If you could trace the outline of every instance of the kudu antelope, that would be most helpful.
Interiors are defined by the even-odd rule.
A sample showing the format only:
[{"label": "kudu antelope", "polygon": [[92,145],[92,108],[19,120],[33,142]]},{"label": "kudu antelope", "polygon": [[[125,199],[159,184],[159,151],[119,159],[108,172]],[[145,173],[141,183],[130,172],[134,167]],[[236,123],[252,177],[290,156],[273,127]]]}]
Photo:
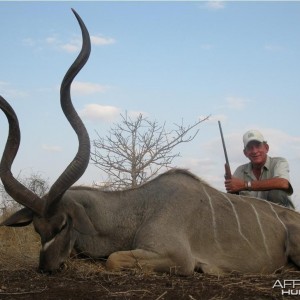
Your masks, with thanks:
[{"label": "kudu antelope", "polygon": [[176,169],[167,172],[137,188],[120,191],[109,192],[83,187],[69,188],[84,173],[89,161],[90,142],[86,130],[71,103],[70,90],[73,79],[87,61],[90,51],[89,34],[79,16],[74,12],[82,30],[83,44],[81,52],[64,77],[61,88],[61,103],[64,113],[78,135],[79,149],[74,159],[44,197],[40,198],[19,183],[11,173],[11,166],[18,150],[20,135],[17,117],[7,102],[1,96],[0,106],[6,115],[9,122],[9,133],[0,166],[1,179],[8,193],[19,203],[26,206],[1,223],[7,226],[26,226],[32,222],[41,239],[39,269],[44,272],[49,272],[59,269],[72,250],[92,258],[107,258],[106,267],[111,270],[118,270],[126,268],[140,268],[145,271],[172,272],[183,275],[190,275],[195,270],[213,274],[234,271],[245,273],[269,273],[286,265],[290,259],[296,266],[300,266],[300,215],[294,211],[262,200],[223,193],[210,186],[188,171]]}]

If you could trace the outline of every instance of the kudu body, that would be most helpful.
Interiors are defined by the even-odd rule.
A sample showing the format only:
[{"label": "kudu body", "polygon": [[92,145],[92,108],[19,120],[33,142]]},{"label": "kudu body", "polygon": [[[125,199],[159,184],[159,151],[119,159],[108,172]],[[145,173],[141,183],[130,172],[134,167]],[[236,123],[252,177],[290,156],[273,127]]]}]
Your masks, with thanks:
[{"label": "kudu body", "polygon": [[0,107],[7,116],[9,123],[9,134],[0,165],[0,177],[7,191],[14,199],[25,207],[4,221],[1,225],[12,226],[25,226],[33,221],[34,227],[40,236],[42,245],[40,256],[39,269],[44,272],[56,271],[75,248],[78,253],[94,258],[107,258],[107,269],[114,270],[131,268],[188,275],[197,270],[213,274],[234,271],[246,273],[269,273],[285,266],[290,259],[295,265],[300,266],[300,214],[294,211],[262,200],[223,193],[213,188],[188,171],[176,169],[167,172],[137,188],[121,191],[107,192],[85,187],[70,187],[84,173],[89,161],[90,144],[88,135],[71,102],[70,89],[73,79],[87,61],[90,51],[89,35],[80,17],[74,12],[81,27],[83,38],[83,47],[78,57],[67,72],[61,87],[61,106],[79,138],[79,149],[74,159],[44,197],[40,198],[21,185],[11,174],[11,166],[18,149],[20,138],[18,119],[10,105],[0,96]]}]

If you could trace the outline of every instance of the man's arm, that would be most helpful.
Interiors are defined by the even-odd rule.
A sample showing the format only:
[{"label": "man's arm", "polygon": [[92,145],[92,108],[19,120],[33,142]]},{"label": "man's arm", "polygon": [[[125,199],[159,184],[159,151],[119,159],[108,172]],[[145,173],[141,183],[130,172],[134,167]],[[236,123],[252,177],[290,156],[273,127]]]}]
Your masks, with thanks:
[{"label": "man's arm", "polygon": [[269,179],[259,180],[255,180],[250,182],[242,180],[236,177],[232,177],[231,179],[225,180],[225,187],[227,191],[227,192],[234,193],[247,190],[258,191],[263,191],[272,190],[276,189],[285,191],[289,193],[290,188],[290,184],[288,180],[286,179],[277,177]]}]

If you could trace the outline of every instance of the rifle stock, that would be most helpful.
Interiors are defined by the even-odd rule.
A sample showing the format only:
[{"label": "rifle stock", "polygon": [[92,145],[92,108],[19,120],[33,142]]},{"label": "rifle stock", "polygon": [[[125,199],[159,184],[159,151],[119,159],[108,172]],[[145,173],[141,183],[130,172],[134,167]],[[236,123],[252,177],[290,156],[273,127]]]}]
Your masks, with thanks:
[{"label": "rifle stock", "polygon": [[225,176],[224,174],[225,179],[231,179],[232,177],[230,166],[229,164],[225,163]]}]

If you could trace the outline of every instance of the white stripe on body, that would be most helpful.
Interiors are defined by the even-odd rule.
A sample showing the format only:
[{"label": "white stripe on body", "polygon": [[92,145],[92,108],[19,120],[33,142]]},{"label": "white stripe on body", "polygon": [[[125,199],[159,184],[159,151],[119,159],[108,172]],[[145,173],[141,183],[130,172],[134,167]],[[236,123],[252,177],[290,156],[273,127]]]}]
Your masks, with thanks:
[{"label": "white stripe on body", "polygon": [[238,229],[239,233],[242,237],[254,251],[255,249],[248,239],[247,238],[243,233],[242,231],[240,222],[238,214],[235,208],[235,207],[232,202],[229,198],[229,197],[225,196],[227,195],[223,193],[222,194],[224,197],[230,204],[234,213],[235,217],[238,227]]},{"label": "white stripe on body", "polygon": [[267,201],[271,208],[271,209],[274,213],[279,222],[281,223],[284,228],[287,235],[288,235],[288,231],[286,226],[280,218],[274,208],[272,204],[268,201]]},{"label": "white stripe on body", "polygon": [[256,217],[260,230],[260,231],[262,235],[263,241],[265,248],[267,254],[270,259],[271,259],[271,256],[270,255],[268,246],[266,242],[266,237],[259,218],[259,215],[253,204],[251,204],[251,206],[253,209],[255,213]]},{"label": "white stripe on body", "polygon": [[217,246],[221,251],[222,249],[222,247],[219,242],[217,236],[217,231],[216,216],[215,211],[212,204],[212,200],[210,196],[207,192],[204,186],[202,186],[205,193],[208,199],[211,210],[212,217],[213,229],[213,233],[215,242]]}]

